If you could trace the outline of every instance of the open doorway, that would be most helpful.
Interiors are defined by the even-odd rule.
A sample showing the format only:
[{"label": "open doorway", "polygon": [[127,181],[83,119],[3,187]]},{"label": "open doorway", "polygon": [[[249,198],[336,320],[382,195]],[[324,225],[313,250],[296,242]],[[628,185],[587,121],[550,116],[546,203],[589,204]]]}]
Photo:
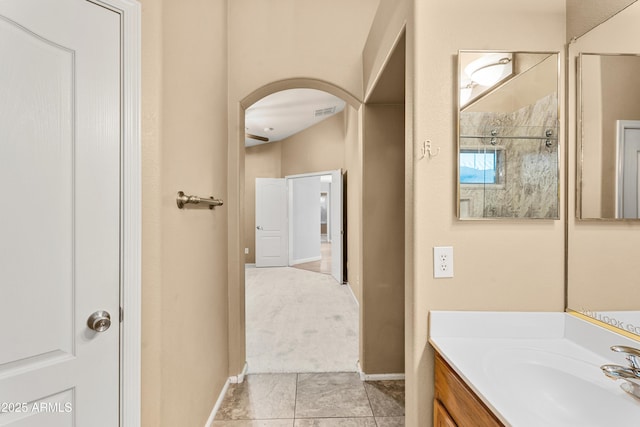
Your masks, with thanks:
[{"label": "open doorway", "polygon": [[[247,109],[245,120],[246,133],[254,140],[258,137],[271,140],[245,147],[245,241],[247,268],[245,274],[246,337],[248,372],[315,372],[356,371],[358,356],[358,306],[344,273],[343,239],[347,239],[343,224],[343,172],[355,162],[354,154],[360,141],[357,111],[342,101],[339,106],[314,105],[308,116],[328,116],[318,123],[290,136],[274,142],[265,135],[273,135],[276,129],[266,124],[252,125],[253,106]],[[266,98],[264,103],[276,109],[277,102]],[[267,130],[263,135],[258,135],[260,126]],[[295,112],[289,115],[294,118],[301,113]]]},{"label": "open doorway", "polygon": [[[331,175],[322,175],[320,178],[320,190],[319,205],[320,227],[316,230],[319,234],[320,244],[320,257],[318,260],[292,265],[296,268],[302,269],[323,274],[332,274],[332,247],[334,243],[339,245],[339,241],[332,241],[332,227],[337,227],[342,228],[336,221],[332,221],[332,212],[331,195],[332,179]],[[335,279],[342,281],[347,279],[344,276]]]}]

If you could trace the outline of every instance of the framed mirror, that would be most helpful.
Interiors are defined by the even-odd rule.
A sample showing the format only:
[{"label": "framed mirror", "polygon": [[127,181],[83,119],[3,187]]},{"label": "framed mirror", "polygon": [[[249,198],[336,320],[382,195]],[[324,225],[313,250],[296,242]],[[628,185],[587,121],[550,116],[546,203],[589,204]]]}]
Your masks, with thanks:
[{"label": "framed mirror", "polygon": [[578,94],[579,116],[578,133],[579,147],[577,213],[580,219],[637,220],[640,216],[640,188],[638,184],[640,143],[640,79],[640,54],[584,53],[580,52],[578,58]]},{"label": "framed mirror", "polygon": [[[603,325],[640,341],[640,303],[638,288],[640,265],[637,258],[640,245],[640,222],[620,208],[616,187],[627,178],[618,176],[621,168],[618,160],[625,151],[618,146],[616,134],[626,132],[627,124],[638,119],[636,108],[640,93],[636,70],[640,55],[640,2],[634,2],[581,36],[569,43],[567,53],[567,93],[568,193],[576,196],[568,198],[566,247],[567,267],[567,310],[584,314]],[[628,161],[638,160],[638,156],[624,154]],[[633,136],[633,128],[628,132]]]},{"label": "framed mirror", "polygon": [[480,51],[462,50],[458,52],[458,219],[491,219],[510,218],[559,219],[559,183],[558,114],[559,53],[552,52]]}]

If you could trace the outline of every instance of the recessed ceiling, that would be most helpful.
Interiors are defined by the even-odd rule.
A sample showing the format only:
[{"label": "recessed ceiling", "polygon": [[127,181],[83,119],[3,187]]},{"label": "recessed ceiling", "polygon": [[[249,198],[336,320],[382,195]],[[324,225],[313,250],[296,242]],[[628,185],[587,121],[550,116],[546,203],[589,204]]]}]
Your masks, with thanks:
[{"label": "recessed ceiling", "polygon": [[245,111],[245,147],[278,141],[289,137],[322,121],[342,111],[345,106],[345,101],[329,93],[314,89],[289,89],[272,94],[256,102]]}]

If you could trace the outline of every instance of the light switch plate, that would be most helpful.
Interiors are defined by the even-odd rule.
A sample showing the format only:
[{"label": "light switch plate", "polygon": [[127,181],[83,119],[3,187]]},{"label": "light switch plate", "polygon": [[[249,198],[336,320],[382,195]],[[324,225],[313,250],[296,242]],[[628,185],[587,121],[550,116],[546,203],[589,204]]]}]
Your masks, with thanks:
[{"label": "light switch plate", "polygon": [[453,246],[443,246],[441,247],[435,247],[433,252],[434,260],[433,267],[434,265],[434,278],[450,278],[454,277],[453,260]]}]

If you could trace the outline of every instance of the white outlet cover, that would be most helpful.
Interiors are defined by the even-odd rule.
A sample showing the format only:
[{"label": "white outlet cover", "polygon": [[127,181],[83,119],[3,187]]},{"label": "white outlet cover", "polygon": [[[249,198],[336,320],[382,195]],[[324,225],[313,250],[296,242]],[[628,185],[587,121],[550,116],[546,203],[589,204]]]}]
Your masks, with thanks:
[{"label": "white outlet cover", "polygon": [[442,246],[440,247],[434,247],[433,254],[433,258],[434,278],[450,278],[454,277],[454,273],[453,264],[454,261],[453,256],[453,246]]}]

